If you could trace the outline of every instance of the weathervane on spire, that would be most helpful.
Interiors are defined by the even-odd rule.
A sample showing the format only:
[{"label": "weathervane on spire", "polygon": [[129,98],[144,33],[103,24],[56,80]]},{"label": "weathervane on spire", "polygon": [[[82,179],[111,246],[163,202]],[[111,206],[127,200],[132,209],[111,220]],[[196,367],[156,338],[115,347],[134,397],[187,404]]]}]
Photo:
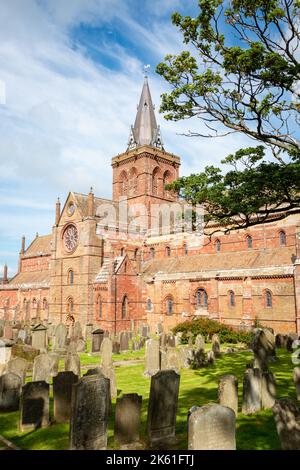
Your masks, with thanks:
[{"label": "weathervane on spire", "polygon": [[144,66],[144,73],[145,77],[148,77],[148,74],[151,68],[151,65],[149,64],[145,65]]}]

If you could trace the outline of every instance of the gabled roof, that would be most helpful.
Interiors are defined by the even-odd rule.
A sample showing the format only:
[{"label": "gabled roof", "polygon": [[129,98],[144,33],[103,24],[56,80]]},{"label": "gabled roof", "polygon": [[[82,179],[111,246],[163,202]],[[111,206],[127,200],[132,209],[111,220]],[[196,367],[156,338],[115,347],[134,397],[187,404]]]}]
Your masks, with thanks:
[{"label": "gabled roof", "polygon": [[33,288],[46,287],[50,287],[50,271],[45,269],[44,271],[32,272],[25,272],[19,273],[13,278],[11,280],[8,284],[1,286],[1,290],[4,289],[10,289],[15,288],[17,289],[21,287],[24,288]]},{"label": "gabled roof", "polygon": [[50,255],[51,253],[51,244],[52,236],[50,233],[49,235],[43,236],[37,236],[32,242],[26,250],[24,254],[24,256],[29,257],[44,255]]}]

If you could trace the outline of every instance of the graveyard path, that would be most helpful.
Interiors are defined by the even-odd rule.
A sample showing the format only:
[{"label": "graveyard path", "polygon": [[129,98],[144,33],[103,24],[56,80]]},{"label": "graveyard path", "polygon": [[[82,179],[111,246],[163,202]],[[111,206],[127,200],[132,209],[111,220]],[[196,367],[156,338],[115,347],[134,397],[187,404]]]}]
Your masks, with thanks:
[{"label": "graveyard path", "polygon": [[2,436],[0,434],[0,451],[3,450],[20,450],[19,448]]}]

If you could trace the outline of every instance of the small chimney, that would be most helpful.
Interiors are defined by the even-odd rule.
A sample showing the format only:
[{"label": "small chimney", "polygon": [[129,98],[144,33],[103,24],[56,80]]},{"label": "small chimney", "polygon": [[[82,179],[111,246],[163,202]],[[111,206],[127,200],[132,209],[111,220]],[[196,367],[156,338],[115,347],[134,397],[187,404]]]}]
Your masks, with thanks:
[{"label": "small chimney", "polygon": [[58,197],[56,204],[56,208],[55,221],[55,225],[58,226],[60,218],[61,212],[61,205],[60,200]]},{"label": "small chimney", "polygon": [[7,264],[4,265],[3,274],[3,282],[4,284],[8,283],[8,269]]},{"label": "small chimney", "polygon": [[94,196],[93,189],[91,186],[88,196],[88,215],[89,217],[93,217],[94,215]]},{"label": "small chimney", "polygon": [[22,239],[21,246],[21,250],[20,254],[23,255],[25,252],[25,236],[23,236]]}]

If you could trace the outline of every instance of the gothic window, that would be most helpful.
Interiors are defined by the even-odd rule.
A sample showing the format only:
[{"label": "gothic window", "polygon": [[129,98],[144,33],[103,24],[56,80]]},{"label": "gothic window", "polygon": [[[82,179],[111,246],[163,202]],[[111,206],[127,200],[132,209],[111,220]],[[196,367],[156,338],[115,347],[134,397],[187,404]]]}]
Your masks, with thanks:
[{"label": "gothic window", "polygon": [[215,248],[217,252],[220,252],[221,250],[221,243],[219,239],[217,239],[215,243]]},{"label": "gothic window", "polygon": [[152,176],[152,193],[153,195],[157,195],[158,193],[158,183],[159,173],[159,169],[158,167],[154,169]]},{"label": "gothic window", "polygon": [[279,236],[280,242],[280,246],[286,246],[286,233],[284,231],[280,231]]},{"label": "gothic window", "polygon": [[169,192],[165,187],[166,185],[171,183],[172,179],[171,174],[168,170],[164,173],[163,178],[163,186],[164,194],[167,198],[170,194]]},{"label": "gothic window", "polygon": [[137,193],[138,174],[136,168],[132,168],[130,171],[129,185],[130,187],[130,194],[133,195],[137,194]]},{"label": "gothic window", "polygon": [[207,293],[205,289],[198,289],[196,293],[196,304],[198,308],[202,307],[207,308],[208,306],[208,298]]},{"label": "gothic window", "polygon": [[43,310],[47,310],[48,306],[47,298],[46,300],[44,297],[43,302]]},{"label": "gothic window", "polygon": [[124,256],[125,254],[125,249],[123,246],[121,249],[120,256]]},{"label": "gothic window", "polygon": [[175,312],[173,312],[174,308],[174,302],[172,297],[171,296],[166,299],[166,311],[167,315],[171,315]]},{"label": "gothic window", "polygon": [[249,234],[247,237],[247,245],[248,249],[252,249],[253,245],[253,241],[251,236]]},{"label": "gothic window", "polygon": [[231,307],[234,307],[235,305],[235,293],[233,291],[229,291],[229,303]]},{"label": "gothic window", "polygon": [[33,309],[37,309],[37,302],[35,298],[32,300],[32,307]]},{"label": "gothic window", "polygon": [[74,302],[72,298],[69,298],[67,302],[67,312],[69,315],[73,315],[74,311]]},{"label": "gothic window", "polygon": [[64,245],[66,249],[69,253],[73,252],[76,248],[77,247],[79,238],[77,229],[75,225],[68,225],[64,231],[63,235]]},{"label": "gothic window", "polygon": [[147,299],[147,302],[146,307],[148,311],[151,311],[153,307],[153,305],[151,299]]},{"label": "gothic window", "polygon": [[183,247],[184,249],[184,255],[188,255],[188,245],[186,244],[185,243]]},{"label": "gothic window", "polygon": [[126,294],[123,298],[122,305],[122,319],[125,319],[127,315],[128,305],[128,300]]},{"label": "gothic window", "polygon": [[155,249],[156,248],[152,247],[150,249],[150,254],[152,259],[156,258],[155,257]]},{"label": "gothic window", "polygon": [[70,270],[68,274],[68,284],[70,285],[74,285],[74,271],[72,270]]},{"label": "gothic window", "polygon": [[170,257],[171,255],[171,250],[169,246],[167,246],[166,249],[166,256]]},{"label": "gothic window", "polygon": [[269,308],[272,308],[273,304],[272,294],[271,291],[267,290],[265,292],[265,306]]},{"label": "gothic window", "polygon": [[120,176],[120,195],[127,195],[128,185],[128,179],[126,171],[123,171]]},{"label": "gothic window", "polygon": [[134,254],[134,260],[136,261],[138,257],[139,253],[139,249],[137,249],[139,248],[135,249]]}]

